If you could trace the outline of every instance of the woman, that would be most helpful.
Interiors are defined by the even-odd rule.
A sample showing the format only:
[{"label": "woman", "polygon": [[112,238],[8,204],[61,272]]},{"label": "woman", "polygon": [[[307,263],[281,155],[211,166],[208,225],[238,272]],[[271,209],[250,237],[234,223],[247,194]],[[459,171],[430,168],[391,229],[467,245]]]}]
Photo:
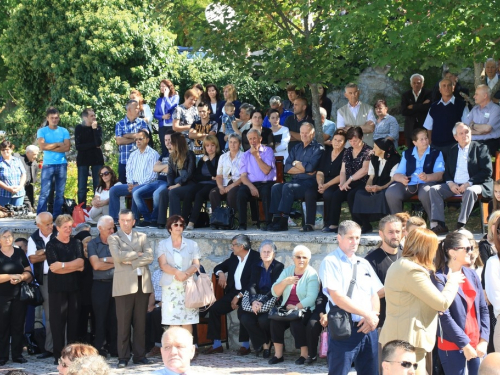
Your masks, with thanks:
[{"label": "woman", "polygon": [[363,136],[363,130],[359,127],[353,127],[348,130],[346,136],[351,146],[345,150],[342,161],[342,165],[340,173],[339,188],[333,192],[331,201],[325,203],[325,207],[328,203],[328,210],[331,210],[329,221],[324,224],[329,227],[331,232],[337,232],[340,218],[342,202],[347,201],[353,220],[362,226],[362,233],[367,233],[373,231],[370,223],[353,213],[354,200],[357,193],[360,189],[364,189],[368,176],[369,165],[371,157],[372,148],[365,144],[362,140]]},{"label": "woman", "polygon": [[500,210],[500,180],[496,180],[493,185],[494,193],[492,199],[488,204],[488,216],[490,216],[494,211],[499,210]]},{"label": "woman", "polygon": [[6,140],[0,143],[0,151],[1,155],[0,160],[0,206],[5,206],[8,204],[14,206],[19,206],[23,205],[25,193],[24,189],[26,178],[26,172],[20,159],[13,156],[13,152],[15,147],[10,141]]},{"label": "woman", "polygon": [[[89,228],[81,231],[74,236],[74,239],[81,241],[84,255],[84,268],[80,275],[80,280],[81,302],[78,331],[78,341],[82,343],[86,343],[90,344],[94,341],[93,337],[95,333],[95,322],[92,301],[93,272],[93,268],[89,260],[87,245],[92,239],[90,232],[90,226]],[[90,333],[88,332],[89,324],[90,320]]]},{"label": "woman", "polygon": [[224,100],[219,102],[217,114],[216,115],[219,125],[221,125],[221,121],[222,115],[226,113],[224,107],[227,102],[232,102],[235,107],[235,112],[234,114],[236,118],[240,118],[239,117],[241,102],[237,98],[237,92],[236,88],[233,84],[229,84],[223,87],[223,92]]},{"label": "woman", "polygon": [[193,178],[194,183],[174,189],[170,193],[170,215],[181,215],[181,206],[180,202],[183,201],[182,210],[182,215],[185,221],[190,220],[185,230],[193,230],[203,204],[209,197],[210,191],[217,185],[215,181],[220,154],[219,144],[215,135],[208,135],[203,142],[204,156],[198,162]]},{"label": "woman", "polygon": [[97,222],[101,216],[105,215],[109,215],[109,189],[115,185],[121,184],[112,168],[108,166],[103,166],[99,173],[99,183],[92,201],[92,207],[89,213],[89,221]]},{"label": "woman", "polygon": [[284,361],[283,354],[284,333],[286,329],[290,328],[293,337],[295,341],[295,347],[300,350],[300,357],[294,362],[298,365],[304,364],[308,356],[308,350],[306,334],[306,325],[311,315],[315,308],[315,303],[319,288],[319,280],[317,272],[309,264],[311,253],[309,249],[302,245],[298,245],[294,249],[292,254],[294,265],[290,266],[283,270],[277,281],[273,285],[271,289],[273,297],[282,297],[282,302],[281,307],[286,307],[287,310],[302,309],[306,309],[304,316],[300,319],[289,322],[271,320],[271,337],[275,347],[275,356],[269,360],[269,364],[276,364]]},{"label": "woman", "polygon": [[218,163],[216,179],[217,186],[210,191],[209,197],[212,210],[220,206],[222,197],[226,195],[227,202],[229,207],[236,211],[237,207],[236,197],[239,187],[242,182],[240,176],[240,163],[243,153],[240,149],[241,143],[241,138],[236,134],[230,134],[228,138],[229,151],[221,155]]},{"label": "woman", "polygon": [[[441,292],[431,282],[431,274],[435,269],[433,262],[438,246],[438,238],[431,230],[423,228],[415,228],[408,234],[401,258],[395,261],[388,270],[384,286],[386,303],[386,318],[378,340],[383,347],[387,342],[398,339],[407,341],[415,347],[418,364],[416,375],[426,375],[426,356],[431,354],[436,341],[438,313],[447,310],[453,302],[460,285],[465,278],[461,272],[448,272],[446,285]],[[428,374],[433,370],[427,369]]]},{"label": "woman", "polygon": [[81,241],[71,238],[73,220],[70,215],[64,214],[58,216],[55,222],[58,232],[57,236],[51,239],[46,246],[46,256],[49,267],[48,279],[48,283],[50,322],[53,339],[53,351],[56,365],[65,344],[65,336],[69,344],[75,342],[78,336],[78,324],[81,300],[80,293],[80,273],[84,268],[84,260],[83,247]]},{"label": "woman", "polygon": [[202,97],[205,93],[205,91],[202,84],[200,83],[196,83],[192,85],[191,90],[194,90],[197,95],[198,98],[196,102],[196,107],[202,101]]},{"label": "woman", "polygon": [[318,89],[320,106],[326,110],[326,119],[330,119],[331,117],[332,105],[332,101],[327,97],[327,93],[323,85],[318,85]]},{"label": "woman", "polygon": [[[494,256],[489,257],[486,263],[484,278],[486,295],[487,299],[492,306],[493,312],[493,316],[498,320],[500,313],[500,260],[497,252]],[[500,246],[500,218],[498,218],[493,227],[493,236],[495,249]],[[500,352],[500,326],[495,323],[493,338],[494,348],[496,352]]]},{"label": "woman", "polygon": [[377,100],[374,106],[374,111],[377,117],[375,124],[375,127],[373,135],[373,140],[382,139],[386,139],[392,141],[396,150],[398,146],[399,132],[399,125],[395,117],[388,114],[388,109],[386,101],[382,99]]},{"label": "woman", "polygon": [[461,286],[450,307],[439,316],[440,326],[437,342],[439,356],[445,374],[456,375],[466,374],[477,375],[481,359],[486,354],[489,337],[489,315],[480,280],[474,270],[470,268],[473,249],[467,237],[463,234],[455,232],[448,234],[439,247],[435,262],[437,271],[431,280],[440,292],[445,288],[448,272],[461,273],[465,276],[464,282]]},{"label": "woman", "polygon": [[365,220],[365,224],[370,221],[374,221],[378,220],[389,213],[389,211],[385,197],[385,190],[393,181],[393,177],[401,158],[394,147],[394,143],[388,139],[381,138],[374,141],[373,155],[371,159],[368,173],[369,177],[364,190],[358,190],[353,208],[353,212],[361,217]]},{"label": "woman", "polygon": [[106,361],[102,356],[98,355],[91,355],[87,356],[78,358],[69,366],[67,374],[70,375],[108,375],[112,373],[110,368]]},{"label": "woman", "polygon": [[20,291],[22,282],[31,282],[32,278],[32,274],[30,264],[23,250],[17,246],[13,246],[13,236],[11,230],[4,228],[0,230],[0,325],[0,366],[5,365],[9,358],[9,348],[12,356],[12,361],[18,363],[25,363],[28,361],[22,356],[24,337],[24,327],[27,308],[27,304],[20,300]]},{"label": "woman", "polygon": [[271,129],[273,134],[273,142],[275,146],[275,156],[283,156],[285,163],[288,156],[288,145],[291,137],[288,128],[284,126],[280,125],[280,112],[276,109],[272,109],[268,111],[268,115],[269,121],[271,125]]},{"label": "woman", "polygon": [[275,259],[277,248],[273,241],[265,240],[261,244],[259,250],[261,261],[256,263],[252,266],[250,283],[248,289],[245,294],[244,299],[248,298],[252,311],[244,311],[241,305],[238,311],[240,321],[247,331],[257,356],[262,352],[265,359],[270,357],[271,334],[270,327],[270,321],[268,317],[268,310],[262,310],[262,307],[270,300],[274,298],[271,291],[271,287],[277,280],[284,268],[283,264]]},{"label": "woman", "polygon": [[90,345],[78,343],[73,343],[75,344],[70,344],[63,348],[61,355],[58,361],[58,365],[57,370],[59,371],[59,375],[68,375],[68,370],[71,365],[76,359],[89,356],[98,355],[98,351]]},{"label": "woman", "polygon": [[[193,152],[189,150],[187,144],[183,135],[179,133],[175,133],[171,135],[171,141],[172,149],[169,156],[167,178],[168,184],[168,188],[161,192],[158,213],[158,229],[165,229],[166,218],[166,214],[168,207],[174,196],[174,190],[194,183],[194,173],[196,166],[196,158]],[[180,207],[177,207],[178,211],[180,212]],[[179,205],[180,201],[175,203]]]},{"label": "woman", "polygon": [[165,132],[172,127],[172,115],[179,102],[179,97],[176,92],[174,85],[170,80],[165,79],[160,82],[160,95],[155,104],[155,109],[154,118],[158,120],[159,126],[159,136],[162,152],[163,155],[167,150],[164,141]]},{"label": "woman", "polygon": [[[261,143],[274,149],[274,144],[273,131],[269,128],[263,128],[262,123],[263,125],[263,120],[264,116],[262,111],[258,110],[254,110],[251,115],[251,124],[252,124],[251,128],[259,130],[262,139]],[[246,130],[241,133],[240,131],[235,129],[235,132],[242,136],[242,142],[243,150],[246,151],[251,148],[247,138],[247,134],[250,129]]]},{"label": "woman", "polygon": [[150,130],[150,135],[152,131],[152,128],[153,114],[149,105],[145,103],[144,99],[140,91],[133,89],[130,93],[129,98],[132,100],[136,100],[139,104],[139,115],[138,117],[143,119],[147,123]]},{"label": "woman", "polygon": [[429,141],[426,129],[420,128],[416,128],[412,133],[412,139],[414,147],[403,152],[401,160],[393,178],[395,182],[388,187],[385,194],[391,215],[403,211],[403,201],[408,199],[417,194],[428,216],[431,217],[429,194],[430,187],[442,179],[444,171],[444,161],[442,153],[429,145]]},{"label": "woman", "polygon": [[218,106],[220,102],[220,96],[219,91],[216,85],[214,84],[208,84],[205,91],[202,96],[202,101],[209,104],[210,105],[211,111],[210,120],[215,121],[217,121],[217,112]]},{"label": "woman", "polygon": [[189,145],[192,144],[188,137],[188,133],[195,121],[199,120],[198,110],[196,105],[198,98],[197,91],[190,89],[185,92],[184,97],[185,100],[183,104],[177,106],[174,111],[172,116],[173,120],[172,125],[174,131],[181,133],[184,135]]},{"label": "woman", "polygon": [[162,290],[162,325],[177,326],[181,326],[192,333],[192,324],[197,324],[199,321],[199,316],[198,309],[186,308],[184,304],[185,297],[184,282],[195,273],[199,270],[200,251],[196,242],[183,237],[183,233],[185,225],[184,219],[179,215],[171,215],[167,221],[167,229],[170,233],[170,237],[160,242],[158,250],[158,261],[163,273],[160,283]]},{"label": "woman", "polygon": [[328,299],[323,292],[321,286],[317,296],[315,303],[315,307],[313,312],[308,322],[306,327],[306,331],[308,351],[308,356],[305,363],[309,365],[316,361],[317,361],[317,356],[318,344],[321,333],[323,329],[328,326],[328,317],[326,313],[326,306],[328,302]]}]

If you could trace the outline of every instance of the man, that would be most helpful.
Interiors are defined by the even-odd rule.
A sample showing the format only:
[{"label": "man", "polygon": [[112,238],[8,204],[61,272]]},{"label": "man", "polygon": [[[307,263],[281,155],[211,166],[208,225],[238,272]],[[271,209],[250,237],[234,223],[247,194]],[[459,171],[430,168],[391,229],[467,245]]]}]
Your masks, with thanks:
[{"label": "man", "polygon": [[[442,79],[448,79],[452,81],[453,87],[453,94],[457,99],[462,100],[462,98],[465,100],[469,100],[469,89],[462,86],[459,82],[458,78],[458,74],[454,73],[447,69],[442,72]],[[432,95],[431,102],[436,102],[440,100],[442,96],[439,89],[439,81],[434,87],[432,91]]]},{"label": "man", "polygon": [[[446,159],[448,151],[457,141],[453,138],[452,130],[455,124],[466,117],[468,110],[463,100],[457,100],[453,94],[453,85],[451,79],[442,79],[439,84],[439,88],[442,98],[437,102],[432,103],[431,105],[423,127],[428,130],[428,137],[432,146],[442,152],[445,159]],[[434,130],[434,124],[436,125]]]},{"label": "man", "polygon": [[37,159],[39,152],[39,148],[34,145],[30,145],[26,147],[26,151],[24,155],[19,155],[17,154],[14,156],[19,157],[26,171],[26,179],[24,188],[26,193],[25,197],[24,204],[28,205],[31,211],[34,211],[35,202],[34,199],[34,184],[38,181],[38,177],[37,177],[39,170]]},{"label": "man", "polygon": [[[329,303],[327,311],[335,305],[351,314],[353,323],[351,329],[351,336],[345,340],[336,340],[330,337],[328,355],[329,375],[348,375],[353,362],[358,374],[378,374],[378,335],[376,330],[379,320],[380,299],[377,293],[384,287],[368,261],[355,255],[359,245],[361,233],[361,227],[353,221],[347,220],[339,224],[337,237],[338,243],[338,248],[326,256],[320,266],[319,274],[322,282],[323,293],[328,297]],[[354,278],[356,279],[351,297],[347,296],[349,286]]]},{"label": "man", "polygon": [[332,121],[327,119],[327,112],[325,108],[321,107],[320,108],[320,112],[323,131],[324,145],[332,147],[332,142],[333,136],[336,130],[336,124]]},{"label": "man", "polygon": [[161,352],[162,358],[165,368],[157,371],[152,374],[157,375],[176,375],[180,374],[185,375],[189,375],[190,362],[193,358],[195,354],[195,347],[193,344],[193,337],[189,331],[181,327],[171,327],[165,331],[162,337],[162,345]]},{"label": "man", "polygon": [[499,104],[500,100],[500,75],[498,72],[498,62],[492,58],[488,58],[485,63],[485,74],[484,78],[480,83],[487,85],[490,89],[491,94],[492,98],[491,98],[494,103]]},{"label": "man", "polygon": [[424,76],[415,72],[410,78],[411,89],[402,94],[401,103],[401,114],[405,117],[404,132],[406,145],[408,148],[413,147],[412,139],[411,137],[413,129],[420,127],[422,128],[431,104],[432,91],[424,88]]},{"label": "man", "polygon": [[[118,232],[108,237],[109,248],[113,259],[115,270],[113,277],[113,291],[112,295],[115,299],[117,322],[118,368],[126,367],[130,358],[130,348],[132,345],[133,363],[149,364],[146,357],[145,338],[145,324],[149,295],[152,291],[151,275],[148,266],[153,262],[153,251],[147,238],[146,234],[138,232],[132,229],[135,223],[134,216],[130,210],[120,210],[119,220],[120,228]],[[132,322],[134,326],[132,344],[130,340],[130,335]]]},{"label": "man", "polygon": [[243,132],[251,128],[252,127],[251,120],[251,115],[255,108],[253,105],[247,103],[243,103],[240,107],[239,119],[235,119],[232,123],[233,131],[241,137]]},{"label": "man", "polygon": [[478,375],[500,375],[500,353],[496,352],[487,355],[482,362],[479,368],[479,370]]},{"label": "man", "polygon": [[382,350],[382,375],[414,375],[418,365],[416,360],[415,347],[406,341],[400,340],[394,340],[387,343]]},{"label": "man", "polygon": [[[270,109],[277,109],[280,115],[280,124],[284,124],[286,118],[293,115],[293,111],[285,110],[282,104],[281,98],[278,96],[272,96],[269,101]],[[266,115],[264,119],[262,127],[271,128],[271,124],[270,124],[268,116]]]},{"label": "man", "polygon": [[118,164],[119,181],[123,184],[127,184],[126,167],[127,161],[130,155],[136,148],[135,137],[139,130],[143,129],[148,131],[147,123],[142,119],[138,117],[139,115],[139,103],[134,100],[129,100],[126,105],[126,114],[125,118],[118,122],[115,127],[115,138],[119,151],[119,166]]},{"label": "man", "polygon": [[[229,313],[238,308],[244,292],[249,286],[253,264],[260,261],[260,256],[258,252],[251,249],[251,245],[249,237],[243,234],[238,234],[231,241],[231,246],[233,251],[230,257],[214,268],[214,272],[218,277],[218,283],[224,290],[224,297],[214,303],[202,316],[209,314],[209,320],[207,338],[214,341],[213,346],[205,350],[204,354],[214,354],[223,352],[221,341],[221,316]],[[242,345],[237,353],[240,355],[246,355],[250,353],[249,342],[249,336],[244,327],[240,324],[239,340]]]},{"label": "man", "polygon": [[363,131],[363,141],[370,146],[373,147],[373,134],[375,127],[375,121],[376,121],[372,107],[370,105],[360,102],[359,99],[361,92],[356,84],[350,83],[345,86],[345,91],[344,95],[348,102],[348,103],[337,110],[337,129],[345,128],[346,132],[350,127],[360,126]]},{"label": "man", "polygon": [[27,250],[28,240],[20,237],[21,238],[16,238],[14,242],[14,245],[20,248],[24,251],[25,254],[27,254]]},{"label": "man", "polygon": [[237,204],[239,215],[239,230],[247,230],[247,202],[251,199],[258,198],[262,199],[266,222],[264,225],[270,224],[271,220],[269,211],[270,207],[271,189],[276,177],[276,170],[274,154],[271,148],[261,144],[261,135],[259,130],[251,128],[246,135],[250,145],[250,149],[245,152],[242,157],[240,163],[240,168],[242,184],[237,193]]},{"label": "man", "polygon": [[99,174],[104,162],[103,154],[101,149],[102,143],[102,128],[97,124],[95,111],[91,108],[85,108],[81,114],[82,124],[77,125],[75,129],[75,146],[77,150],[78,185],[78,203],[84,203],[83,207],[86,208],[87,190],[87,185],[90,166],[92,173],[93,191],[94,193],[99,184]]},{"label": "man", "polygon": [[468,125],[471,128],[472,140],[487,146],[491,155],[494,156],[500,145],[499,143],[500,133],[500,107],[491,101],[491,89],[486,85],[479,85],[476,89],[474,97],[476,105],[469,113],[464,120],[464,123]]},{"label": "man", "polygon": [[[106,357],[109,351],[112,356],[117,354],[117,327],[115,301],[112,295],[114,268],[114,261],[109,248],[108,239],[114,232],[114,222],[111,216],[105,215],[99,218],[97,226],[100,235],[88,242],[88,257],[93,269],[92,300],[95,322],[95,332],[94,347],[98,349],[100,355]],[[103,347],[106,341],[108,350]]]},{"label": "man", "polygon": [[[137,202],[141,205],[140,196],[141,188],[157,180],[158,174],[152,169],[159,158],[159,154],[153,149],[148,146],[150,134],[145,130],[141,129],[135,136],[137,149],[131,153],[126,165],[126,184],[114,185],[109,192],[109,214],[116,222],[118,219],[118,213],[120,206],[120,197],[132,194],[132,209],[135,217],[139,217]],[[142,225],[140,226],[148,226],[146,224]]]},{"label": "man", "polygon": [[[306,190],[313,189],[317,191],[316,172],[324,151],[324,147],[315,140],[315,130],[313,125],[309,123],[303,123],[300,128],[300,135],[302,142],[293,147],[290,151],[284,167],[284,171],[292,176],[292,182],[275,184],[272,188],[271,193],[271,199],[270,212],[273,216],[272,223],[262,230],[280,231],[287,231],[289,215],[295,200],[304,198]],[[305,232],[314,230],[315,216],[315,210],[307,210],[307,217],[302,229]],[[315,198],[311,205],[316,205]]]},{"label": "man", "polygon": [[294,85],[288,85],[286,88],[288,100],[283,101],[283,106],[284,110],[293,111],[294,107],[294,103],[297,98],[305,95],[305,91],[303,89],[299,89]]},{"label": "man", "polygon": [[[169,154],[172,150],[171,135],[176,132],[170,129],[166,131],[165,130],[164,143],[166,151],[154,165],[153,168],[153,172],[158,173],[158,178],[157,180],[141,186],[136,190],[134,195],[137,199],[134,198],[134,203],[137,208],[138,213],[142,216],[144,220],[138,224],[138,227],[142,227],[157,228],[157,220],[161,194],[168,186],[167,178]],[[153,197],[153,209],[151,212],[145,201],[145,199]]]},{"label": "man", "polygon": [[46,111],[48,126],[38,129],[37,138],[40,149],[44,151],[43,160],[43,166],[41,176],[41,183],[37,214],[43,212],[47,211],[47,203],[51,187],[53,177],[55,182],[54,188],[55,190],[55,195],[53,211],[53,215],[56,219],[61,212],[64,199],[64,192],[66,184],[67,172],[67,161],[65,153],[70,150],[70,136],[68,130],[58,126],[60,119],[59,112],[55,107],[51,107]]},{"label": "man", "polygon": [[300,128],[303,123],[309,123],[315,125],[311,117],[307,115],[307,106],[308,108],[307,98],[299,97],[294,100],[293,109],[294,115],[288,117],[285,121],[283,125],[289,129],[290,135],[290,141],[288,147],[289,150],[301,142],[300,133]]},{"label": "man", "polygon": [[431,205],[430,228],[437,234],[443,234],[449,232],[445,224],[444,207],[444,200],[454,195],[462,195],[462,201],[461,209],[457,224],[457,230],[465,225],[480,194],[486,197],[491,197],[493,192],[492,169],[491,157],[486,146],[471,140],[471,129],[463,123],[459,122],[453,127],[453,135],[458,143],[451,148],[445,163],[445,171],[443,177],[444,183],[432,186],[429,191],[429,197]]},{"label": "man", "polygon": [[38,228],[30,237],[28,241],[28,248],[27,255],[31,264],[33,264],[34,276],[39,285],[44,300],[43,307],[45,318],[46,339],[43,353],[36,358],[40,359],[45,359],[53,356],[53,343],[49,315],[48,277],[49,267],[46,260],[45,249],[48,242],[58,234],[56,228],[53,224],[53,217],[51,213],[47,212],[41,212],[36,217],[36,224]]},{"label": "man", "polygon": [[196,120],[191,126],[189,133],[189,139],[193,139],[192,148],[193,152],[197,155],[204,155],[203,141],[207,135],[216,135],[217,133],[218,125],[216,121],[210,119],[211,107],[209,103],[201,102],[197,105],[199,120]]}]

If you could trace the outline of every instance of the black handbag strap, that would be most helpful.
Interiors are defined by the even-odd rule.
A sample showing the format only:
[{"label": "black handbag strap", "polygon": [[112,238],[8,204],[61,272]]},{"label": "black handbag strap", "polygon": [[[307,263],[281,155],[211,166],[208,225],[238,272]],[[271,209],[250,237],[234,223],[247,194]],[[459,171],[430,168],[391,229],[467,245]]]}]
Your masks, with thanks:
[{"label": "black handbag strap", "polygon": [[358,262],[356,262],[353,266],[353,271],[352,278],[350,282],[349,288],[347,293],[347,297],[350,298],[351,298],[355,283],[356,283],[357,271]]}]

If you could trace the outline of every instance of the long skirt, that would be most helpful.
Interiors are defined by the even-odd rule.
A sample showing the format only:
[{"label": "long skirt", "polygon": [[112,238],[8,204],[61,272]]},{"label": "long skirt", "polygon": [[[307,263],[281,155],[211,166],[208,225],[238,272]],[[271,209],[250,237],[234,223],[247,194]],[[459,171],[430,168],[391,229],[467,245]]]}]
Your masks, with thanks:
[{"label": "long skirt", "polygon": [[199,324],[199,309],[186,308],[184,304],[185,298],[184,283],[179,281],[173,280],[171,284],[167,286],[162,286],[162,325],[176,325]]}]

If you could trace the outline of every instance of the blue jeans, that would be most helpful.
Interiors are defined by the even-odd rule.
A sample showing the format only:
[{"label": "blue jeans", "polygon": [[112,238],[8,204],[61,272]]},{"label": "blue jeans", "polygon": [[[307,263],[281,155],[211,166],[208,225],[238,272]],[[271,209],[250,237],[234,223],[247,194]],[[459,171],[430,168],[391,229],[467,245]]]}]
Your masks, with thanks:
[{"label": "blue jeans", "polygon": [[122,184],[126,184],[127,183],[126,176],[126,164],[123,164],[119,163],[118,168],[118,179]]},{"label": "blue jeans", "polygon": [[[99,173],[103,165],[95,165],[97,166],[79,166],[77,170],[78,170],[78,203],[86,202],[87,196],[87,187],[88,175],[89,167],[90,167],[92,171],[93,189],[94,193],[99,183]],[[82,206],[86,208],[86,203]]]},{"label": "blue jeans", "polygon": [[357,332],[356,321],[352,328],[352,333],[349,339],[340,341],[333,340],[330,336],[328,348],[328,362],[329,370],[328,375],[347,375],[351,368],[351,364],[354,362],[357,373],[361,375],[365,374],[376,375],[379,373],[378,362],[378,336],[377,329],[367,334]]},{"label": "blue jeans", "polygon": [[467,361],[464,355],[462,350],[453,350],[445,351],[438,348],[438,352],[445,375],[461,375],[465,374],[465,369],[467,366],[469,375],[477,375],[480,363],[480,358],[475,358]]},{"label": "blue jeans", "polygon": [[55,194],[53,212],[54,220],[61,213],[64,197],[64,192],[66,184],[67,172],[67,164],[55,164],[53,165],[44,165],[41,174],[41,188],[37,210],[37,214],[47,211],[47,202],[50,191],[51,183],[53,176],[55,179]]},{"label": "blue jeans", "polygon": [[19,206],[23,205],[24,199],[24,194],[23,196],[14,198],[0,197],[0,205],[4,207],[8,204],[12,205],[13,206]]},{"label": "blue jeans", "polygon": [[[113,218],[115,222],[118,222],[118,216],[120,208],[120,197],[127,196],[131,194],[128,190],[128,184],[122,184],[120,185],[114,185],[109,191],[109,215]],[[135,216],[136,210],[135,204],[133,199],[132,201],[132,205],[131,209]],[[141,185],[137,186],[140,187]]]},{"label": "blue jeans", "polygon": [[[158,215],[158,206],[161,192],[166,189],[168,185],[167,181],[162,180],[158,180],[147,184],[141,185],[133,189],[133,200],[137,208],[138,214],[142,214],[144,221],[151,222],[156,222]],[[154,211],[150,212],[144,200],[146,198],[150,198],[153,197],[153,210]],[[136,219],[140,218],[137,214]]]}]

